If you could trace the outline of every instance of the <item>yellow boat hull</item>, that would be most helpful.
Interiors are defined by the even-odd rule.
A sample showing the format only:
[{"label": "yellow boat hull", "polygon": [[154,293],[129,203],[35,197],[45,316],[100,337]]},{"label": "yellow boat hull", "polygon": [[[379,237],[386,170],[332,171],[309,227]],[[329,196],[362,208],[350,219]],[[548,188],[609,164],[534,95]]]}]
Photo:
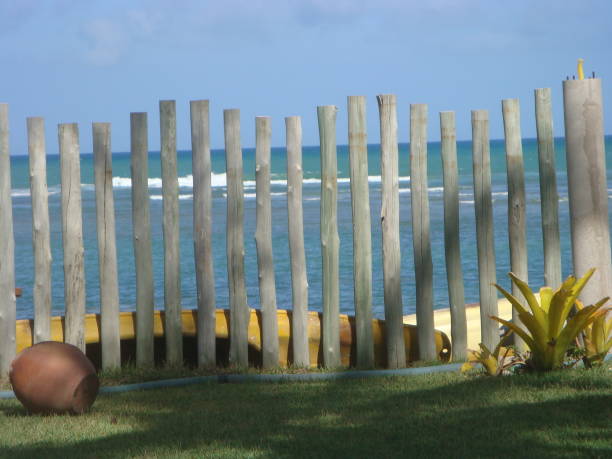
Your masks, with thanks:
[{"label": "yellow boat hull", "polygon": [[[354,317],[341,314],[340,319],[340,332],[342,365],[355,365],[355,328]],[[291,311],[277,310],[279,338],[279,366],[287,366],[291,364]],[[308,315],[310,362],[313,367],[322,366],[321,333],[321,314],[311,310]],[[248,331],[248,340],[251,351],[250,356],[261,352],[261,318],[260,311],[251,309]],[[386,351],[383,320],[373,319],[373,335],[376,366],[386,366]],[[33,320],[18,320],[16,326],[16,344],[18,352],[32,345],[33,327]],[[124,344],[135,339],[135,330],[136,312],[120,312],[120,338]],[[85,318],[85,340],[88,345],[100,343],[100,314],[87,314]],[[418,349],[417,330],[415,325],[404,325],[404,336],[406,347],[407,363],[418,359]],[[197,310],[182,310],[182,326],[183,336],[187,339],[196,337]],[[216,340],[229,340],[229,310],[216,310]],[[447,362],[450,358],[450,341],[446,334],[436,330],[435,337],[439,359]],[[64,341],[64,317],[53,317],[51,321],[51,339],[60,342]],[[154,311],[154,336],[159,339],[164,337],[163,311]]]}]

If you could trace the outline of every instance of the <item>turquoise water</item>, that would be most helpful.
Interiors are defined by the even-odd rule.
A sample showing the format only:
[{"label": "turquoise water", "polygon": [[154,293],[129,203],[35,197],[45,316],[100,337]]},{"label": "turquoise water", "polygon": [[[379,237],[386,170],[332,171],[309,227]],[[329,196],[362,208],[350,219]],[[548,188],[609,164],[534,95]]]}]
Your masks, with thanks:
[{"label": "turquoise water", "polygon": [[[17,302],[18,318],[32,317],[33,259],[31,240],[31,206],[28,177],[28,159],[24,156],[11,157],[16,255],[16,284],[25,291]],[[113,167],[121,310],[133,310],[135,302],[135,278],[132,239],[129,153],[114,153]],[[321,309],[321,266],[319,233],[320,163],[318,147],[305,147],[303,151],[304,189],[304,224],[310,309]],[[287,232],[286,191],[286,160],[284,147],[272,150],[272,183],[273,241],[278,307],[291,308],[291,289]],[[478,302],[478,281],[470,142],[458,142],[461,246],[466,302]],[[442,174],[439,143],[433,142],[428,146],[431,234],[434,275],[434,299],[436,308],[448,307],[443,234]],[[192,231],[192,208],[191,151],[178,153],[180,200],[181,279],[183,308],[196,308],[196,291]],[[341,312],[353,313],[351,203],[350,199],[348,147],[338,146],[338,216],[340,243]],[[532,138],[523,141],[526,177],[529,277],[531,285],[543,284],[543,261],[539,193],[537,143]],[[217,308],[228,308],[228,299],[225,242],[225,161],[223,149],[212,151],[213,184],[213,242]],[[509,267],[505,154],[503,140],[491,141],[492,185],[498,283],[508,286],[507,274]],[[99,309],[98,267],[92,156],[84,154],[82,158],[82,185],[87,304],[87,310],[92,313]],[[415,296],[410,214],[409,150],[407,144],[400,144],[400,220],[402,263],[402,288],[405,315],[415,311]],[[245,264],[248,301],[250,306],[259,307],[255,236],[255,155],[253,149],[244,149],[245,197]],[[59,156],[49,156],[47,162],[53,263],[52,293],[54,314],[63,314],[63,282],[59,172]],[[380,221],[380,150],[378,145],[370,145],[369,152],[370,193],[372,216],[373,277],[373,313],[380,318],[384,312]],[[156,308],[163,309],[163,254],[160,156],[158,152],[150,152],[149,177]],[[563,139],[556,139],[563,276],[570,274],[571,256],[564,145]],[[612,136],[606,137],[609,207],[612,218]]]}]

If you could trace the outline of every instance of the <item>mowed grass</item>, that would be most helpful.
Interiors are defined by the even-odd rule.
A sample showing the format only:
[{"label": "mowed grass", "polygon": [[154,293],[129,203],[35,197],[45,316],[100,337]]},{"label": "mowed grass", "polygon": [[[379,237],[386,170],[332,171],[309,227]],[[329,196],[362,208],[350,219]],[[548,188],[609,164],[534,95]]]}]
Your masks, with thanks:
[{"label": "mowed grass", "polygon": [[82,416],[30,416],[16,400],[0,400],[0,456],[13,458],[56,457],[375,457],[612,457],[612,367],[602,369],[561,371],[544,375],[525,375],[496,378],[465,376],[457,373],[300,383],[211,384],[99,396],[91,412]]}]

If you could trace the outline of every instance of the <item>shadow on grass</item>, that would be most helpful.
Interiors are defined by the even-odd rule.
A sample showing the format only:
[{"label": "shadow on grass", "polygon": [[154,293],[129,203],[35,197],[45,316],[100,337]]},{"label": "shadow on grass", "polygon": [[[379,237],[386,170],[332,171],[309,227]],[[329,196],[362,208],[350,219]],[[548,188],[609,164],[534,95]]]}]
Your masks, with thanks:
[{"label": "shadow on grass", "polygon": [[[244,455],[264,457],[574,457],[612,457],[612,434],[610,398],[612,383],[593,383],[590,378],[571,377],[559,383],[554,377],[529,376],[506,378],[459,378],[455,375],[437,375],[429,378],[430,384],[414,383],[406,378],[389,378],[333,382],[225,385],[208,385],[103,396],[97,402],[92,413],[81,419],[84,424],[92,416],[95,432],[88,438],[70,442],[42,441],[21,447],[1,448],[0,454],[11,458],[34,457],[121,457],[141,455],[172,456],[183,452],[190,456],[234,457]],[[7,407],[1,410],[11,419],[23,418],[24,410]],[[103,423],[126,425],[126,432],[106,433]]]}]

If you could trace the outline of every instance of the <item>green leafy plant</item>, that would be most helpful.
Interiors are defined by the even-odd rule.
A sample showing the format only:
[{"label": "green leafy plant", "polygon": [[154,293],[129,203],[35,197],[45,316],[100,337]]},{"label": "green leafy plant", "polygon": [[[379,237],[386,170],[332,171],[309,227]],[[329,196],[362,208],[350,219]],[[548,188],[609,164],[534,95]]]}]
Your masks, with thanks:
[{"label": "green leafy plant", "polygon": [[466,372],[471,370],[479,364],[484,368],[486,374],[490,376],[499,376],[512,367],[520,363],[524,362],[521,356],[513,348],[504,346],[508,336],[513,332],[510,329],[502,338],[492,353],[483,343],[479,343],[480,350],[468,350],[468,356],[467,361],[461,366],[461,372]]},{"label": "green leafy plant", "polygon": [[495,284],[498,290],[507,298],[518,313],[519,318],[524,326],[525,330],[518,325],[495,316],[490,317],[505,325],[523,339],[530,350],[530,356],[527,362],[535,371],[546,371],[562,368],[566,353],[574,343],[578,335],[597,319],[606,315],[610,308],[605,308],[604,304],[608,301],[608,297],[602,299],[595,304],[584,307],[571,316],[570,315],[578,296],[596,269],[591,269],[581,278],[577,280],[574,276],[569,276],[563,283],[558,290],[554,291],[549,287],[540,288],[540,302],[527,284],[511,272],[509,276],[519,289],[527,302],[531,312],[524,308],[519,300],[500,286]]},{"label": "green leafy plant", "polygon": [[[583,361],[586,367],[600,366],[603,362],[606,356],[612,347],[612,318],[605,314],[598,317],[589,325],[585,328],[583,333],[584,349]],[[578,300],[576,300],[576,306],[578,310],[584,310],[584,305]]]}]

